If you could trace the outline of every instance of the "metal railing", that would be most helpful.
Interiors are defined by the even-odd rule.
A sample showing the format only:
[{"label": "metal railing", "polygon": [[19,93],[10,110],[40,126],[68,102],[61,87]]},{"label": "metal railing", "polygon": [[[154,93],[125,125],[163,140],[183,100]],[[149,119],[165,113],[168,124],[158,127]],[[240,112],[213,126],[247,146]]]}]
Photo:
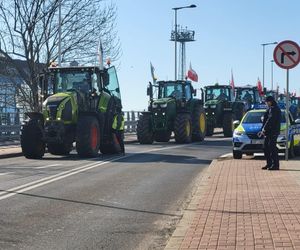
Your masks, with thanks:
[{"label": "metal railing", "polygon": [[[20,140],[20,133],[21,125],[25,118],[24,119],[24,114],[18,113],[0,113],[0,141]],[[137,122],[139,118],[140,112],[134,111],[126,111],[124,112],[125,124],[125,133],[136,133],[137,123]]]}]

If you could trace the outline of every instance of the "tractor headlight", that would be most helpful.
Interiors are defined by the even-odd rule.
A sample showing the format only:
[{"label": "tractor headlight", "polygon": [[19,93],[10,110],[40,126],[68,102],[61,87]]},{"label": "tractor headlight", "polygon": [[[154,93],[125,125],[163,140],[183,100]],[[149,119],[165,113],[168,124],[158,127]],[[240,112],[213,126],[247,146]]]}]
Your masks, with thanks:
[{"label": "tractor headlight", "polygon": [[246,134],[245,131],[236,131],[235,129],[234,134],[236,136],[241,136]]},{"label": "tractor headlight", "polygon": [[157,108],[158,106],[158,104],[157,103],[153,103],[152,106],[153,108]]},{"label": "tractor headlight", "polygon": [[162,108],[166,108],[167,107],[167,103],[162,103],[164,104],[160,104],[161,109]]}]

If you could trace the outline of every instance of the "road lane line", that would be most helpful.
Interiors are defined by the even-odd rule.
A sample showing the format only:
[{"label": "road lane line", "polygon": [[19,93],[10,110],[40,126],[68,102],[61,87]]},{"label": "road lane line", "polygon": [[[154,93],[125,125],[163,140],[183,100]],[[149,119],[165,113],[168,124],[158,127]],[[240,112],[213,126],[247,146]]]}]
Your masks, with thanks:
[{"label": "road lane line", "polygon": [[63,164],[51,164],[49,165],[41,166],[34,168],[37,169],[42,169],[51,167],[60,166]]},{"label": "road lane line", "polygon": [[143,154],[151,152],[167,150],[170,149],[183,147],[195,144],[197,143],[189,143],[191,144],[186,144],[173,146],[169,147],[158,148],[147,150],[142,151],[140,152],[122,156],[118,157],[113,157],[106,159],[106,160],[99,163],[94,163],[88,164],[84,166],[79,167],[72,170],[67,171],[47,177],[16,187],[0,192],[0,200],[3,200],[22,193],[51,183],[68,177],[79,173],[84,172],[97,167],[105,165],[109,163],[115,162],[115,161],[132,157],[136,155]]},{"label": "road lane line", "polygon": [[15,172],[8,172],[4,173],[0,173],[0,176],[2,176],[14,173]]},{"label": "road lane line", "polygon": [[79,169],[87,167],[98,163],[92,163],[70,170],[66,171],[50,176],[34,181],[28,183],[12,188],[8,190],[2,191],[0,192],[0,196],[7,193],[8,192],[16,191],[16,190],[32,185],[36,185],[34,184],[42,182],[56,177],[59,176],[69,173],[73,171],[75,171]]}]

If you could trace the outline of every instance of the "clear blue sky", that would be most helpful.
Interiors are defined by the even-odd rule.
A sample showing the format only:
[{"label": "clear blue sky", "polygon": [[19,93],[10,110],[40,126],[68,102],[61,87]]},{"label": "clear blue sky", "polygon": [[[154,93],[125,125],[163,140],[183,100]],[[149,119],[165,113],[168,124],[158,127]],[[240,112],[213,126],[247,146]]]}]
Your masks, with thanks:
[{"label": "clear blue sky", "polygon": [[[188,1],[178,0],[113,0],[116,4],[118,9],[117,28],[121,42],[122,54],[120,61],[119,74],[124,110],[143,110],[147,108],[148,100],[146,93],[146,87],[151,78],[149,65],[151,61],[155,68],[156,76],[161,80],[172,80],[174,76],[174,43],[169,40],[174,21],[174,12],[171,8],[193,4],[197,4],[197,8],[178,10],[178,24],[196,31],[195,42],[187,44],[187,67],[191,61],[194,70],[198,73],[200,83],[193,83],[196,88],[213,84],[217,81],[221,84],[228,84],[231,77],[231,68],[233,72],[235,85],[256,84],[258,76],[262,81],[262,43],[287,40],[293,40],[300,44],[300,0],[294,0],[225,0]],[[265,61],[265,86],[271,88],[271,63],[274,46],[267,46]],[[296,91],[300,96],[300,65],[290,71],[290,92]],[[279,84],[281,92],[285,88],[286,80],[286,71],[274,65],[274,85]]]}]

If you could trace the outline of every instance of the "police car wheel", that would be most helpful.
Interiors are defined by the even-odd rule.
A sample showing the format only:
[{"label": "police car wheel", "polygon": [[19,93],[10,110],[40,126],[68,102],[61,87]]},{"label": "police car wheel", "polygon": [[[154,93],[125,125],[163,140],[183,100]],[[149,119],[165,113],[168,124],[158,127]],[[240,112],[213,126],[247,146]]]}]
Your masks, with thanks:
[{"label": "police car wheel", "polygon": [[241,159],[242,157],[242,152],[240,151],[233,150],[233,158],[236,159]]}]

